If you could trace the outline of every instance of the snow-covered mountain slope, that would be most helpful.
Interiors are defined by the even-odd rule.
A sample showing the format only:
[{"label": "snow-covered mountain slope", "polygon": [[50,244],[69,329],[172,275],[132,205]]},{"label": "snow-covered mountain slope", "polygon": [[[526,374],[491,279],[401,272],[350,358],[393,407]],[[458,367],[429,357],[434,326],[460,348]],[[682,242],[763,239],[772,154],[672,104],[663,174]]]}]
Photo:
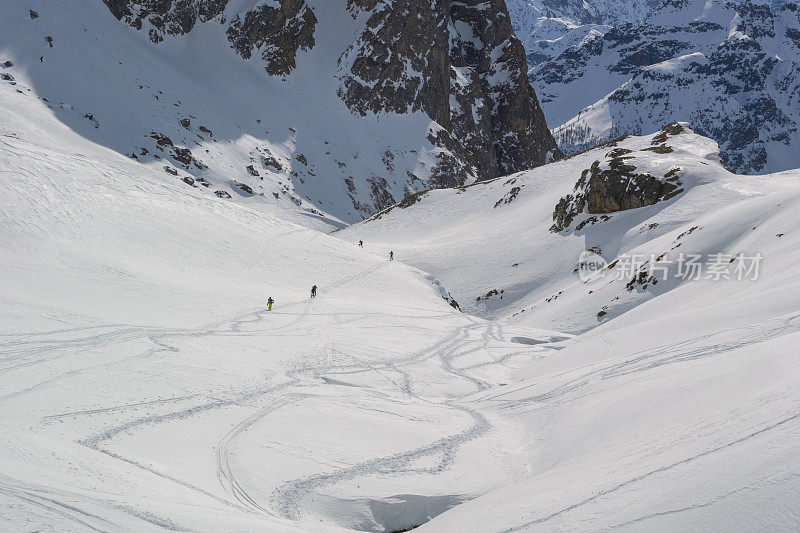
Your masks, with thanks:
[{"label": "snow-covered mountain slope", "polygon": [[[502,423],[497,426],[459,398],[509,379],[510,369],[493,362],[498,352],[524,361],[524,347],[504,340],[491,324],[457,313],[422,272],[240,203],[227,202],[91,141],[64,126],[55,112],[7,86],[1,86],[0,99],[19,98],[4,122],[14,133],[0,134],[0,228],[0,530],[5,531],[337,531],[341,530],[396,531],[416,525],[477,494],[513,481],[525,469],[513,456],[524,430]],[[453,364],[464,354],[477,367],[467,370]],[[314,283],[319,291],[315,300],[307,298]],[[271,312],[265,305],[270,295],[276,302]],[[476,463],[486,472],[474,477]]]},{"label": "snow-covered mountain slope", "polygon": [[[716,144],[679,125],[490,183],[414,195],[374,220],[328,235],[331,226],[363,214],[353,202],[375,200],[358,189],[378,160],[384,167],[440,162],[448,152],[419,140],[433,129],[442,140],[452,133],[431,122],[430,111],[354,115],[339,92],[341,81],[315,86],[323,73],[335,79],[340,46],[389,44],[407,13],[387,3],[352,0],[341,13],[336,2],[288,2],[287,33],[259,26],[279,3],[231,0],[220,15],[213,0],[161,3],[108,0],[122,21],[86,2],[5,5],[0,23],[0,280],[0,531],[138,531],[400,532],[419,526],[419,531],[688,530],[797,530],[800,501],[800,372],[796,361],[800,307],[797,261],[800,188],[797,172],[752,177],[732,175],[720,163]],[[453,2],[456,33],[482,27],[489,37],[502,26],[496,2]],[[456,69],[460,103],[479,93],[479,66]],[[676,278],[683,253],[711,261],[701,280]],[[353,171],[356,193],[336,188],[339,163],[322,163],[327,150]],[[599,278],[583,284],[574,271],[583,252],[582,272],[596,277],[600,254],[613,261]],[[358,29],[366,19],[385,23],[373,38]],[[374,73],[357,46],[345,57]],[[465,61],[490,57],[464,45]],[[314,47],[303,51],[312,19],[314,13]],[[386,147],[414,147],[382,160]],[[519,127],[513,104],[501,116]],[[651,261],[626,265],[625,253]],[[265,68],[292,73],[264,78]],[[759,263],[759,276],[738,269]],[[749,279],[712,279],[720,272]],[[419,17],[421,27],[440,19]]]},{"label": "snow-covered mountain slope", "polygon": [[588,39],[601,36],[615,25],[642,21],[656,8],[662,4],[661,0],[631,0],[619,1],[597,0],[507,0],[508,8],[516,34],[525,47],[529,64],[532,68],[544,61],[559,55],[567,49],[578,45]]},{"label": "snow-covered mountain slope", "polygon": [[800,12],[796,2],[699,0],[669,1],[641,22],[617,25],[602,35],[593,34],[532,69],[531,78],[561,148],[571,154],[623,134],[648,134],[673,121],[688,121],[694,129],[718,142],[727,166],[738,173],[766,173],[800,167],[800,134],[798,128],[800,109],[798,78],[800,51]]},{"label": "snow-covered mountain slope", "polygon": [[[0,528],[4,531],[404,531],[513,531],[590,530],[613,526],[636,530],[759,528],[797,529],[800,378],[796,361],[798,300],[797,244],[798,182],[794,174],[750,178],[730,175],[718,164],[713,143],[673,126],[662,137],[633,139],[535,171],[460,190],[432,192],[416,204],[337,234],[345,239],[365,238],[364,248],[282,219],[297,214],[221,200],[64,126],[61,107],[44,105],[19,86],[0,85],[0,98],[7,103],[0,140],[0,278]],[[762,251],[763,273],[759,282],[697,281],[624,291],[623,282],[599,283],[596,301],[573,278],[574,253],[596,244],[612,255],[639,245],[642,251],[668,251],[677,240],[685,250]],[[600,177],[623,171],[653,200],[645,171],[664,184],[678,174],[684,194],[589,225],[590,213],[577,213],[560,234],[551,233],[552,212],[563,196],[598,190],[594,174],[578,189],[572,187],[595,159]],[[479,319],[451,308],[434,279],[403,261],[422,258],[457,291],[483,277],[502,284],[511,268],[525,267],[532,307],[509,321]],[[607,318],[579,337],[529,326],[563,320],[564,330],[586,329],[591,312],[611,301]],[[545,272],[548,265],[553,290],[563,291],[548,314],[536,299],[537,272]],[[378,231],[393,217],[399,231],[396,242]],[[459,262],[463,285],[443,267],[445,259]],[[418,226],[414,237],[401,219],[408,216]],[[384,257],[391,245],[397,252],[395,263]],[[308,299],[311,284],[319,286],[317,299]],[[608,199],[631,203],[611,189]]]},{"label": "snow-covered mountain slope", "polygon": [[[357,221],[402,199],[407,193],[430,187],[458,185],[530,168],[558,154],[528,80],[523,47],[513,35],[502,0],[486,5],[460,2],[458,9],[418,1],[409,4],[427,24],[416,27],[400,24],[390,3],[316,0],[276,3],[216,0],[159,3],[128,0],[74,2],[59,0],[39,5],[15,1],[4,7],[0,27],[0,83],[52,109],[61,122],[88,139],[201,188],[207,193],[273,211],[298,211],[294,220],[317,224]],[[1,105],[17,105],[16,100],[4,100]],[[3,123],[2,134],[14,134]]]},{"label": "snow-covered mountain slope", "polygon": [[[531,462],[523,479],[458,506],[421,527],[419,531],[584,531],[611,528],[626,531],[716,531],[762,529],[789,531],[797,528],[800,418],[800,377],[796,362],[800,331],[800,293],[797,260],[800,184],[797,172],[760,176],[734,176],[720,164],[716,143],[673,125],[660,135],[627,139],[530,172],[461,189],[430,191],[403,208],[397,207],[337,234],[376,250],[394,250],[395,257],[434,273],[467,311],[492,316],[510,337],[513,326],[559,327],[580,336],[539,346],[538,354],[506,385],[475,394],[468,399],[494,415],[528,427]],[[597,160],[604,184],[613,184],[620,159],[635,170],[626,169],[627,195],[591,183],[588,190],[607,203],[637,196],[635,188],[654,176],[664,183],[677,176],[682,192],[647,207],[604,214],[581,211],[563,231],[553,232],[553,209],[564,198],[579,195],[588,185],[576,186]],[[602,277],[578,278],[578,259],[589,251],[601,254],[611,263]],[[681,276],[682,259],[700,256],[700,276]],[[736,279],[738,264],[760,265],[759,275]],[[531,345],[542,340],[517,335],[514,341]]]},{"label": "snow-covered mountain slope", "polygon": [[[669,295],[658,304],[634,309],[625,323],[608,324],[566,346],[542,347],[539,359],[529,363],[527,380],[475,395],[470,400],[529,430],[530,473],[523,480],[464,503],[419,528],[419,532],[502,531],[745,531],[749,530],[794,531],[798,528],[800,428],[800,379],[797,368],[800,320],[796,297],[774,288],[760,298],[738,298],[731,290],[707,291],[695,287]],[[797,292],[797,285],[789,283],[787,290]]]},{"label": "snow-covered mountain slope", "polygon": [[[582,252],[593,251],[610,263],[633,254],[649,260],[651,253],[673,261],[670,272],[677,272],[679,254],[764,254],[764,268],[773,272],[771,263],[787,249],[785,236],[794,224],[783,217],[800,189],[797,171],[758,177],[733,175],[721,165],[717,144],[676,123],[655,135],[626,138],[548,166],[483,184],[462,188],[425,192],[404,208],[398,206],[336,234],[351,241],[362,239],[385,254],[391,248],[399,258],[437,276],[465,312],[572,333],[584,332],[685,284],[669,282],[651,284],[637,282],[640,269],[630,266],[621,280],[617,268],[596,287],[582,283],[575,272]],[[759,284],[727,283],[731,291],[759,290]],[[652,266],[652,261],[642,261],[642,271]]]}]

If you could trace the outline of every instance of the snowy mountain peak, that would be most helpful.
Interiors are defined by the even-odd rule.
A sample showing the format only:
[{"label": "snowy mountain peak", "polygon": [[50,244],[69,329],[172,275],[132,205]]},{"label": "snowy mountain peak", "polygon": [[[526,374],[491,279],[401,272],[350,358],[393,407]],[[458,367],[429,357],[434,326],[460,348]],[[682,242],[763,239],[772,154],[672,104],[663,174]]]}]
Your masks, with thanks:
[{"label": "snowy mountain peak", "polygon": [[798,91],[797,73],[800,59],[800,16],[795,2],[735,2],[682,0],[653,11],[641,20],[615,26],[577,40],[542,61],[531,70],[531,77],[559,144],[567,152],[574,153],[624,134],[644,134],[656,131],[668,122],[688,121],[695,130],[718,141],[727,165],[737,172],[762,173],[784,170],[800,166],[795,145],[799,143],[800,103],[792,95]]}]

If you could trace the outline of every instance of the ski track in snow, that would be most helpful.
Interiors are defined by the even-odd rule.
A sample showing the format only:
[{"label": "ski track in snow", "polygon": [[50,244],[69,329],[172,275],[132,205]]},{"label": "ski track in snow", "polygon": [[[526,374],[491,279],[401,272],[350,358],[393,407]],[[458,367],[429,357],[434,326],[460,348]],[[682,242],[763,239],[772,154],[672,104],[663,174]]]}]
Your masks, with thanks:
[{"label": "ski track in snow", "polygon": [[605,490],[599,492],[593,496],[538,519],[521,524],[512,528],[505,529],[502,533],[508,533],[522,530],[529,527],[549,521],[593,502],[604,496],[611,494],[619,490],[663,472],[666,472],[682,465],[694,462],[698,460],[733,447],[795,422],[800,418],[800,413],[797,413],[723,445],[713,448],[634,477]]},{"label": "ski track in snow", "polygon": [[[800,315],[795,315],[762,327],[753,327],[750,333],[743,332],[740,338],[734,341],[711,343],[706,343],[715,337],[728,335],[741,330],[728,330],[709,334],[640,352],[618,363],[605,359],[601,364],[612,363],[597,369],[584,373],[544,393],[530,396],[522,400],[505,400],[501,398],[510,392],[504,391],[485,399],[508,402],[502,409],[515,409],[528,405],[556,400],[565,401],[564,397],[595,384],[596,381],[605,381],[640,373],[664,366],[711,357],[782,336],[790,330],[800,331]],[[598,393],[600,388],[593,391]],[[523,389],[514,389],[515,392]]]},{"label": "ski track in snow", "polygon": [[[132,98],[144,120],[129,131],[80,131],[81,105],[38,100],[63,80],[50,80],[18,59],[18,89],[33,89],[34,100],[1,83],[0,181],[5,195],[0,215],[0,274],[10,279],[0,291],[0,318],[13,333],[0,334],[0,528],[91,530],[326,531],[340,527],[397,530],[434,518],[426,531],[568,530],[663,526],[661,519],[692,511],[714,520],[726,512],[707,508],[739,497],[755,509],[750,527],[774,515],[786,530],[796,529],[799,490],[776,498],[763,489],[797,485],[798,377],[795,356],[800,320],[797,301],[797,175],[737,177],[720,168],[717,145],[690,132],[668,136],[671,155],[653,151],[653,137],[620,141],[641,170],[657,176],[680,169],[685,194],[559,236],[549,231],[554,207],[594,162],[608,159],[605,148],[506,179],[454,190],[429,192],[412,205],[326,236],[331,227],[301,208],[257,204],[245,196],[224,200],[163,173],[172,158],[134,162],[126,154],[153,144],[146,131],[161,131],[214,163],[209,184],[233,192],[244,168],[229,166],[258,145],[296,171],[295,158],[331,138],[348,157],[346,173],[363,182],[370,151],[383,143],[418,159],[416,133],[403,131],[389,114],[378,117],[386,138],[333,122],[330,128],[291,109],[275,125],[242,128],[249,110],[275,110],[234,98],[222,123],[205,111],[191,121],[210,125],[219,138],[192,144],[174,122],[205,101],[172,106],[178,91],[167,91],[154,107]],[[686,252],[764,252],[770,270],[759,285],[685,284],[627,291],[617,282],[588,293],[575,281],[574,260],[590,246],[607,254],[663,252],[674,244]],[[33,51],[53,29],[59,54],[64,28],[42,11]],[[227,69],[180,74],[177,82],[236,79]],[[498,319],[488,321],[455,312],[440,299],[449,291],[470,311]],[[340,171],[333,157],[315,172],[327,205],[326,181]],[[147,53],[135,60],[154,61],[167,90],[174,68]],[[251,96],[276,95],[259,68]],[[134,43],[103,10],[126,54]],[[297,101],[312,111],[334,109],[299,94]],[[271,313],[263,307],[266,287],[280,303]],[[196,69],[202,46],[179,60]],[[157,48],[169,57],[180,40],[167,40]],[[388,524],[382,513],[408,519],[409,525]],[[268,193],[285,178],[264,177]],[[312,280],[321,287],[318,299],[307,298]],[[150,110],[168,108],[168,125]],[[101,134],[122,137],[101,147]]]},{"label": "ski track in snow", "polygon": [[[262,390],[247,392],[230,399],[204,402],[174,411],[134,419],[82,440],[81,444],[238,509],[296,520],[302,519],[304,499],[328,486],[360,477],[412,474],[438,474],[450,467],[459,447],[486,434],[491,428],[490,422],[477,410],[458,403],[458,399],[433,402],[415,392],[413,366],[437,358],[443,371],[470,383],[475,393],[487,390],[491,384],[469,374],[471,370],[494,364],[500,364],[523,351],[511,352],[493,360],[461,368],[454,365],[458,359],[487,348],[491,341],[502,341],[501,326],[467,317],[471,323],[456,328],[449,336],[420,351],[392,361],[376,362],[349,356],[331,344],[330,349],[352,360],[353,364],[304,366],[289,371],[289,381]],[[469,428],[414,449],[360,462],[351,466],[282,483],[271,495],[268,502],[259,501],[249,494],[245,484],[238,480],[230,458],[231,445],[251,427],[282,406],[317,397],[308,382],[323,382],[323,376],[362,371],[374,372],[393,384],[402,393],[417,401],[428,402],[466,414],[473,420]],[[244,404],[261,396],[269,399],[255,413],[238,422],[218,440],[216,450],[217,475],[220,483],[233,500],[225,500],[205,490],[113,452],[102,445],[120,433],[146,425],[159,424],[196,415],[209,410]],[[246,334],[245,328],[262,320],[267,311],[259,308],[196,329],[163,329],[122,325],[67,329],[13,336],[1,343],[8,366],[1,368],[3,372],[41,363],[86,349],[106,348],[112,345],[138,339],[149,339],[155,347],[136,357],[151,355],[156,351],[176,351],[168,342],[170,338]],[[505,391],[484,399],[508,402],[502,409],[515,409],[534,403],[558,400],[600,381],[616,379],[662,366],[711,356],[779,336],[799,328],[797,315],[743,335],[735,341],[708,342],[731,331],[724,331],[652,349],[617,362],[605,358],[600,368],[585,373],[545,393],[514,401],[504,400]],[[516,531],[548,521],[594,501],[603,496],[654,475],[725,449],[795,421],[799,413],[729,443],[638,476],[556,512],[505,531]],[[105,520],[31,490],[15,488],[5,484],[0,492],[54,512],[93,530],[104,531]],[[196,399],[196,394],[139,403],[50,415],[46,419],[96,414],[146,405],[160,405]],[[301,310],[290,322],[270,329],[269,335],[277,335],[289,330],[306,320],[313,306],[313,299],[283,305],[284,313],[294,307]],[[362,273],[342,279],[328,287],[329,292],[383,266],[379,264]],[[414,461],[431,456],[441,456],[436,465],[426,468],[413,468]],[[87,332],[91,334],[71,339],[52,339],[53,336]],[[32,391],[34,387],[0,397],[0,401]],[[333,314],[331,331],[343,323],[339,314]],[[609,356],[614,350],[614,343],[604,336],[603,341],[609,345]],[[400,382],[389,377],[386,372],[400,374]],[[479,332],[479,343],[469,337],[472,332]]]},{"label": "ski track in snow", "polygon": [[36,492],[12,487],[3,482],[0,486],[0,493],[23,501],[54,514],[66,520],[77,524],[92,531],[105,532],[113,530],[114,525],[99,517],[86,512],[75,506],[61,502],[53,498],[48,498],[44,496],[38,491]]},{"label": "ski track in snow", "polygon": [[[301,519],[302,499],[324,487],[343,481],[370,475],[397,475],[415,473],[437,474],[448,468],[460,446],[487,433],[491,427],[489,421],[478,411],[450,400],[434,404],[465,413],[473,419],[472,425],[463,431],[409,451],[369,460],[329,473],[319,474],[285,483],[276,489],[272,495],[273,507],[280,510],[281,515],[288,519],[297,520]],[[478,325],[473,319],[471,324],[460,327],[446,339],[430,348],[395,363],[377,366],[361,360],[364,369],[379,373],[382,369],[399,371],[403,377],[403,386],[393,382],[400,391],[418,400],[426,402],[431,401],[414,393],[411,372],[402,369],[436,356],[440,359],[443,370],[472,383],[478,391],[489,387],[486,383],[469,375],[464,371],[453,368],[452,361],[474,351],[456,352],[468,333]],[[408,466],[420,458],[438,455],[443,456],[435,467],[424,469],[413,469]],[[322,367],[316,371],[318,375],[330,372],[334,367]],[[348,371],[360,368],[347,366]]]},{"label": "ski track in snow", "polygon": [[[331,343],[330,350],[351,359],[353,364],[337,365],[325,364],[299,367],[288,372],[289,380],[261,390],[245,392],[229,399],[216,399],[161,413],[135,418],[78,441],[82,445],[240,510],[299,520],[302,516],[303,498],[337,482],[370,475],[435,474],[443,472],[451,465],[460,446],[483,436],[492,428],[490,422],[477,410],[458,403],[458,399],[431,400],[415,392],[414,367],[436,358],[444,371],[470,384],[475,392],[486,390],[490,384],[471,375],[470,370],[493,364],[500,364],[520,351],[464,368],[454,366],[458,359],[484,349],[490,341],[501,341],[500,329],[494,325],[467,317],[470,322],[457,328],[445,338],[415,353],[391,361],[371,361],[346,354]],[[345,468],[283,483],[274,491],[269,502],[261,502],[249,494],[245,484],[238,479],[230,457],[232,444],[252,426],[283,406],[316,397],[313,387],[326,385],[323,376],[363,371],[374,372],[393,384],[399,392],[418,402],[425,402],[467,415],[473,421],[466,429],[411,450],[374,458]],[[217,475],[220,483],[232,500],[223,499],[204,489],[115,452],[105,445],[118,435],[138,428],[188,418],[210,410],[246,404],[264,397],[266,402],[253,414],[238,422],[216,442]],[[86,350],[106,349],[117,344],[146,339],[154,346],[142,353],[102,365],[113,366],[131,359],[151,356],[156,353],[177,351],[169,339],[248,334],[246,328],[261,321],[268,311],[256,309],[194,329],[165,329],[142,326],[114,325],[72,328],[7,336],[0,344],[4,354],[0,373],[40,364],[64,357],[73,357]],[[86,514],[80,509],[41,496],[39,491],[16,489],[5,486],[3,493],[47,509],[94,530],[103,531],[104,519]],[[42,421],[107,413],[145,406],[164,406],[198,399],[197,393],[155,400],[61,413],[42,417]],[[314,301],[310,300],[284,304],[281,315],[295,308],[300,311],[288,323],[269,329],[267,336],[280,335],[291,331],[309,317]],[[97,365],[88,365],[65,372],[33,386],[0,397],[0,402],[28,394],[53,381],[85,371],[97,369]],[[343,278],[325,288],[328,293],[387,265],[381,263],[355,275]],[[430,456],[441,456],[436,465],[426,468],[411,468],[415,460]],[[337,313],[329,317],[335,327],[344,323]],[[469,335],[476,331],[481,333],[479,344]],[[400,381],[390,378],[386,372],[400,374]],[[88,519],[99,521],[99,526]]]},{"label": "ski track in snow", "polygon": [[228,432],[217,444],[217,467],[220,483],[242,504],[255,510],[269,514],[273,514],[251,497],[236,478],[230,464],[230,448],[233,441],[251,426],[273,411],[289,403],[298,401],[311,395],[305,394],[287,394],[273,401],[253,415],[245,419]]}]

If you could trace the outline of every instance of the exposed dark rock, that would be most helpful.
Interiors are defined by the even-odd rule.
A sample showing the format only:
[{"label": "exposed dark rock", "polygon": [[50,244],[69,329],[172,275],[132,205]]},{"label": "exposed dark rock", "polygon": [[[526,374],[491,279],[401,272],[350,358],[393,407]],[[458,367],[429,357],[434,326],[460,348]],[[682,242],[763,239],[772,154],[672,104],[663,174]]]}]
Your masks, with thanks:
[{"label": "exposed dark rock", "polygon": [[8,60],[9,61],[5,61],[2,65],[3,68],[10,68],[14,66],[14,64],[12,61]]},{"label": "exposed dark rock", "polygon": [[370,194],[374,205],[380,210],[386,209],[396,203],[396,201],[389,191],[390,187],[385,179],[380,177],[372,177],[367,180],[371,188]]},{"label": "exposed dark rock", "polygon": [[237,187],[247,194],[251,195],[255,194],[254,193],[251,187],[246,184],[240,183],[236,183]]},{"label": "exposed dark rock", "polygon": [[263,165],[267,168],[271,168],[275,169],[278,173],[283,171],[283,167],[278,160],[271,156],[264,156],[263,161]]},{"label": "exposed dark rock", "polygon": [[580,231],[587,226],[592,225],[609,220],[611,217],[607,215],[600,216],[591,216],[587,218],[581,222],[576,226],[575,231]]},{"label": "exposed dark rock", "polygon": [[218,190],[213,193],[218,197],[221,198],[229,199],[232,197],[231,196],[228,192],[220,190]]},{"label": "exposed dark rock", "polygon": [[180,122],[181,126],[187,129],[189,129],[191,124],[191,120],[187,118],[184,118],[180,120]]},{"label": "exposed dark rock", "polygon": [[160,133],[156,132],[151,132],[150,137],[156,140],[156,142],[159,147],[170,146],[174,146],[172,140],[168,137]]},{"label": "exposed dark rock", "polygon": [[476,301],[478,302],[491,299],[493,297],[499,297],[499,299],[503,299],[504,290],[492,289],[485,295],[477,297]]},{"label": "exposed dark rock", "polygon": [[[194,157],[190,149],[176,146],[170,138],[161,133],[153,131],[149,136],[155,140],[158,148],[162,151],[168,150],[173,159],[186,169],[192,166],[198,169],[205,169],[207,166]],[[143,152],[141,155],[146,155],[146,150],[142,148]]]},{"label": "exposed dark rock", "polygon": [[506,205],[512,202],[518,195],[521,190],[521,186],[513,186],[510,190],[506,195],[495,203],[494,207],[496,208],[502,205]]},{"label": "exposed dark rock", "polygon": [[[417,203],[427,196],[430,191],[428,190],[413,193],[407,190],[404,198],[399,202],[387,208],[372,216],[368,220],[377,220],[383,218],[381,217],[396,208],[406,209]],[[348,186],[349,188],[352,184],[352,180],[347,178]],[[350,193],[355,193],[355,188],[353,187]]]},{"label": "exposed dark rock", "polygon": [[348,0],[348,9],[354,17],[357,16],[358,11],[369,11],[373,10],[376,6],[379,0]]},{"label": "exposed dark rock", "polygon": [[577,232],[587,225],[609,220],[607,214],[652,205],[658,202],[670,199],[682,192],[680,178],[682,169],[674,168],[661,178],[645,173],[637,172],[637,167],[627,162],[633,158],[631,150],[617,148],[608,153],[604,161],[595,161],[589,169],[584,170],[572,193],[562,198],[556,206],[553,215],[554,223],[550,231],[559,232],[567,229],[578,215],[584,212],[594,215],[602,215],[588,218],[575,227]]},{"label": "exposed dark rock", "polygon": [[[373,6],[374,2],[351,2],[351,6],[371,12],[366,27],[356,43],[347,50],[340,60],[341,97],[350,108],[360,114],[386,112],[403,113],[422,110],[449,133],[450,140],[445,140],[437,131],[435,146],[445,146],[450,153],[441,167],[447,173],[437,181],[451,183],[453,167],[474,168],[480,179],[487,179],[540,165],[561,155],[546,125],[542,111],[527,78],[527,66],[524,49],[514,35],[503,0],[484,2],[478,0],[417,2],[402,2],[396,0]],[[460,144],[462,149],[455,149],[451,140]],[[457,165],[452,156],[462,160]],[[465,182],[463,173],[459,181]]]},{"label": "exposed dark rock", "polygon": [[148,22],[151,27],[149,33],[150,39],[154,42],[163,41],[165,35],[177,35],[189,33],[198,21],[206,22],[222,14],[229,0],[103,0],[117,20],[122,20],[136,29],[142,29],[144,22]]},{"label": "exposed dark rock", "polygon": [[[398,113],[421,110],[444,127],[449,126],[449,71],[448,48],[449,0],[418,1],[412,2],[394,0],[369,9],[370,15],[363,32],[355,44],[348,49],[340,60],[342,85],[340,96],[351,109],[362,114],[388,111]],[[366,11],[363,1],[359,6]]]},{"label": "exposed dark rock", "polygon": [[198,169],[208,168],[192,155],[192,151],[187,148],[180,148],[176,146],[171,150],[172,158],[179,163],[184,166],[182,167],[188,169],[191,165]]},{"label": "exposed dark rock", "polygon": [[168,166],[165,166],[164,169],[167,173],[177,176],[178,174],[178,170]]},{"label": "exposed dark rock", "polygon": [[651,144],[655,146],[656,145],[662,144],[666,143],[670,136],[675,136],[683,133],[685,129],[682,124],[676,122],[665,125],[657,135],[655,135]]},{"label": "exposed dark rock", "polygon": [[252,164],[246,167],[247,170],[250,175],[258,177],[259,176],[261,175],[259,173]]},{"label": "exposed dark rock", "polygon": [[[485,99],[491,107],[491,138],[496,151],[499,176],[509,174],[543,164],[561,156],[546,124],[545,118],[533,89],[528,81],[528,67],[524,49],[521,43],[514,35],[507,9],[504,0],[470,0],[461,2],[452,2],[451,17],[457,27],[468,26],[470,35],[454,37],[456,44],[451,52],[453,66],[470,68],[479,75]],[[485,180],[495,176],[483,176]]]},{"label": "exposed dark rock", "polygon": [[436,153],[436,162],[431,171],[429,182],[433,188],[447,188],[460,186],[469,181],[481,178],[474,166],[470,165],[471,155],[463,145],[453,138],[446,129],[441,129],[429,133],[428,139],[433,146],[440,148]]},{"label": "exposed dark rock", "polygon": [[34,20],[38,18],[39,18],[39,13],[33,10],[29,10],[29,14],[31,19]]},{"label": "exposed dark rock", "polygon": [[[664,40],[648,42],[648,41],[639,42],[624,53],[623,57],[609,69],[612,72],[617,72],[623,74],[629,74],[637,70],[642,67],[653,65],[678,56],[689,49],[689,44],[684,41],[665,39]],[[625,32],[625,29],[609,31],[610,37],[616,37],[615,31]]]},{"label": "exposed dark rock", "polygon": [[485,92],[480,76],[474,69],[453,67],[451,71],[450,87],[451,91],[450,122],[450,132],[452,136],[460,141],[467,153],[469,160],[475,168],[477,175],[483,179],[491,179],[499,174],[497,154],[491,133],[493,117],[490,103],[485,97]]},{"label": "exposed dark rock", "polygon": [[663,144],[661,145],[644,148],[645,151],[651,151],[662,155],[672,153],[673,151],[672,147]]},{"label": "exposed dark rock", "polygon": [[235,50],[245,59],[249,59],[256,50],[260,51],[262,60],[266,63],[266,71],[271,75],[287,75],[296,67],[296,58],[298,51],[311,49],[315,44],[314,33],[317,22],[316,16],[305,0],[277,0],[277,6],[264,3],[247,13],[243,19],[237,16],[233,21],[227,31],[228,38]]}]

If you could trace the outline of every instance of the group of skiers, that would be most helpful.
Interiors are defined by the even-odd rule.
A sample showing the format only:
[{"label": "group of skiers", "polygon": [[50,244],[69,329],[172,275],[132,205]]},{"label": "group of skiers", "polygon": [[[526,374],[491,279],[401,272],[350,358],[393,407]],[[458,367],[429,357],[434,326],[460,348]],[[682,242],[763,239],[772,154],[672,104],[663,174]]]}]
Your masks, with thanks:
[{"label": "group of skiers", "polygon": [[[392,261],[393,261],[394,252],[390,250],[389,255],[389,260]],[[359,240],[358,245],[359,247],[363,248],[363,240]]]},{"label": "group of skiers", "polygon": [[[274,299],[270,296],[267,301],[268,311],[271,311],[274,303]],[[315,298],[317,293],[317,285],[313,285],[311,289],[311,299]],[[394,256],[394,252],[390,250],[389,255],[389,261],[393,261]],[[363,240],[359,240],[358,245],[359,247],[363,248]]]}]

